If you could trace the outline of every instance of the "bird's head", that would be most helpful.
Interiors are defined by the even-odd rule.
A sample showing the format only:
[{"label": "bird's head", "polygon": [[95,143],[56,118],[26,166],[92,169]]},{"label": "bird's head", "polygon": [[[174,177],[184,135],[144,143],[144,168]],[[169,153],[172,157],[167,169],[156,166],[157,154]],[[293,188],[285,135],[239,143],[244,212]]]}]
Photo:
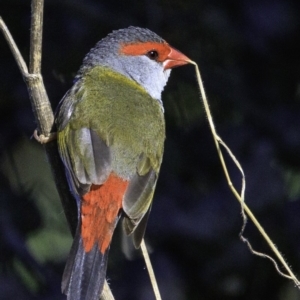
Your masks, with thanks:
[{"label": "bird's head", "polygon": [[114,31],[96,44],[95,48],[92,49],[85,58],[80,73],[84,72],[88,68],[99,65],[108,67],[124,75],[140,84],[154,99],[161,100],[161,94],[168,79],[172,68],[184,65],[190,62],[189,58],[177,50],[173,48],[164,40],[150,30],[136,27],[131,27]]}]

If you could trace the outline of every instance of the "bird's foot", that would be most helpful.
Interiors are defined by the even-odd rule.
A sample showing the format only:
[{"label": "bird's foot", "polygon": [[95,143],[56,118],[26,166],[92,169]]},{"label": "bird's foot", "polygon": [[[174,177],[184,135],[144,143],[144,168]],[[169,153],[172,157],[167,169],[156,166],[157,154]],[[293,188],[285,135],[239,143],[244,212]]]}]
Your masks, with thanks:
[{"label": "bird's foot", "polygon": [[38,131],[36,130],[34,130],[33,136],[39,143],[44,144],[45,144],[54,140],[57,138],[57,133],[55,132],[49,134],[49,136],[46,136],[42,134],[38,134]]}]

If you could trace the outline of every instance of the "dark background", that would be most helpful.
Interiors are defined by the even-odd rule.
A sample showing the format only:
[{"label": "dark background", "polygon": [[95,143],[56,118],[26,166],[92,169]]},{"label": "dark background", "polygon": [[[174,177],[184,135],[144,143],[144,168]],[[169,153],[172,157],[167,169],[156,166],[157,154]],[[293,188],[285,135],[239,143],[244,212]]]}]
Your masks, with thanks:
[{"label": "dark background", "polygon": [[[249,205],[296,273],[300,273],[300,57],[300,2],[296,0],[182,1],[152,0],[102,1],[48,0],[45,6],[42,75],[54,109],[70,86],[84,56],[97,41],[113,30],[131,25],[149,28],[199,64],[218,132],[231,148],[244,167],[247,181],[246,200]],[[163,300],[226,299],[257,300],[261,299],[288,300],[300,299],[300,293],[290,281],[279,276],[270,261],[251,255],[238,236],[242,224],[239,205],[230,192],[224,178],[200,100],[193,67],[185,66],[174,71],[163,95],[167,125],[167,136],[164,159],[146,235]],[[60,282],[71,238],[42,147],[30,138],[36,127],[24,83],[4,38],[0,37],[0,299],[65,299],[60,292]],[[143,260],[139,257],[132,261],[126,260],[120,250],[120,241],[117,233],[111,251],[108,273],[109,281],[116,299],[150,300],[154,299]],[[10,29],[26,61],[29,53],[30,0],[0,0],[0,13]],[[269,253],[269,249],[250,221],[245,232],[255,249]],[[240,188],[240,175],[229,161],[229,165],[234,183]]]}]

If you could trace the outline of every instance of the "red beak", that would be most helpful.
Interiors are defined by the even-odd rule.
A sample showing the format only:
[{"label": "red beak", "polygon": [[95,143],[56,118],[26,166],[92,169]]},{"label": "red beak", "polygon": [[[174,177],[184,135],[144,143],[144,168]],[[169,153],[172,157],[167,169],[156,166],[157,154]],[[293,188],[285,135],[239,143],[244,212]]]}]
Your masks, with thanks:
[{"label": "red beak", "polygon": [[163,63],[164,69],[164,70],[173,68],[177,67],[190,63],[191,61],[189,58],[177,50],[171,47],[170,46],[171,50],[166,59]]}]

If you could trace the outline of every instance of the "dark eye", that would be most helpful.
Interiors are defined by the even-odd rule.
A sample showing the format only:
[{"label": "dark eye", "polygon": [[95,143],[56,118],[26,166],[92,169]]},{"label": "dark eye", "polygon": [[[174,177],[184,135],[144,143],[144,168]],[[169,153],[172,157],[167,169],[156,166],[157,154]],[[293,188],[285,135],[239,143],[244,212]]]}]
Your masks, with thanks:
[{"label": "dark eye", "polygon": [[153,50],[149,51],[146,55],[152,60],[156,60],[158,57],[158,52],[156,50]]}]

